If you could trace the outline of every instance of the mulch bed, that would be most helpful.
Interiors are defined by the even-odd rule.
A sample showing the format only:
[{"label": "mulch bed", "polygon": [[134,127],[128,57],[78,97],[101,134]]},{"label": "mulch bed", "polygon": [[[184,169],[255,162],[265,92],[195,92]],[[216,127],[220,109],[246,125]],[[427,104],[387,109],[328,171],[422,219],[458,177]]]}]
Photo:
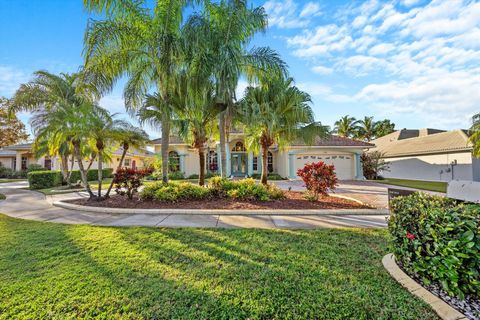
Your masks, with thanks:
[{"label": "mulch bed", "polygon": [[136,196],[132,201],[125,197],[115,195],[108,199],[101,201],[82,199],[69,200],[68,202],[80,205],[100,207],[121,208],[162,209],[223,209],[319,209],[370,209],[371,207],[363,205],[351,200],[330,196],[322,197],[316,202],[312,202],[304,199],[302,192],[289,191],[285,193],[287,199],[266,201],[243,201],[225,198],[204,200],[181,201],[173,203],[151,200],[141,200]]}]

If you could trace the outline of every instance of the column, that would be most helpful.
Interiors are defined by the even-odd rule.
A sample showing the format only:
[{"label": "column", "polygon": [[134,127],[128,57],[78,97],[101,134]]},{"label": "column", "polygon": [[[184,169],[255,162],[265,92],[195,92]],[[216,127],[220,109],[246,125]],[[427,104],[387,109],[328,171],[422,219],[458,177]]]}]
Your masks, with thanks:
[{"label": "column", "polygon": [[22,155],[21,153],[17,151],[16,154],[16,166],[15,170],[17,171],[21,171],[21,163]]},{"label": "column", "polygon": [[228,142],[226,145],[226,166],[227,164],[226,172],[226,176],[229,177],[230,177],[231,173],[231,154]]},{"label": "column", "polygon": [[221,155],[220,144],[217,144],[217,173],[220,174],[221,174],[221,169],[222,171],[221,164]]},{"label": "column", "polygon": [[288,159],[289,177],[290,179],[294,179],[296,178],[296,174],[294,168],[295,154],[289,152],[288,155]]},{"label": "column", "polygon": [[355,178],[358,180],[362,180],[364,179],[363,175],[363,171],[361,163],[360,155],[359,153],[355,153],[354,157],[355,161]]},{"label": "column", "polygon": [[247,172],[248,176],[251,176],[253,173],[253,152],[251,151],[248,152],[247,168]]},{"label": "column", "polygon": [[180,170],[184,175],[186,174],[185,167],[185,158],[186,154],[179,154],[179,160],[180,158],[179,162]]}]

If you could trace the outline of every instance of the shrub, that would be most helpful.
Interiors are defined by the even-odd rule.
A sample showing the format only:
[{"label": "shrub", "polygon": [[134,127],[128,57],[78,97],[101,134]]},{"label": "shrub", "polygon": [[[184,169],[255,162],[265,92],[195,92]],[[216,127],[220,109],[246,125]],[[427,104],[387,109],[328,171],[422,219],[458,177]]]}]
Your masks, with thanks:
[{"label": "shrub", "polygon": [[183,172],[179,171],[174,171],[176,172],[169,172],[168,176],[170,180],[181,180],[185,179],[185,176]]},{"label": "shrub", "polygon": [[191,180],[195,179],[199,179],[199,175],[197,174],[192,174],[188,176],[187,179],[191,179]]},{"label": "shrub", "polygon": [[419,193],[415,193],[409,196],[394,198],[391,203],[391,214],[388,224],[390,235],[390,246],[396,258],[407,272],[417,275],[426,284],[433,282],[439,283],[447,293],[463,298],[466,294],[480,296],[480,205],[457,203],[450,199]]},{"label": "shrub", "polygon": [[[267,179],[270,180],[274,181],[279,180],[285,180],[287,179],[283,177],[278,174],[274,173],[271,173],[267,175]],[[261,174],[259,173],[255,173],[251,175],[251,178],[256,179],[258,179],[257,180],[261,178]]]},{"label": "shrub", "polygon": [[389,171],[389,165],[390,163],[383,160],[385,154],[378,151],[372,151],[374,152],[364,153],[361,155],[361,159],[363,171],[364,178],[371,180],[375,180],[379,179],[379,174],[385,171]]},{"label": "shrub", "polygon": [[183,200],[201,200],[209,198],[211,195],[211,190],[208,188],[196,185],[186,182],[178,183],[174,182],[165,183],[161,182],[146,185],[140,194],[140,198],[152,200],[153,199],[160,201],[171,202],[175,202]]},{"label": "shrub", "polygon": [[333,191],[336,187],[338,183],[338,180],[335,173],[335,169],[334,165],[328,165],[321,161],[314,163],[308,163],[301,169],[297,170],[297,175],[301,177],[304,182],[307,189],[312,195],[312,199],[317,200],[319,195],[327,195],[327,191]]},{"label": "shrub", "polygon": [[133,199],[133,195],[138,192],[138,188],[142,185],[142,179],[152,173],[152,169],[139,169],[125,168],[121,168],[116,171],[113,180],[114,184],[116,193],[122,196],[127,195],[128,199]]},{"label": "shrub", "polygon": [[35,171],[46,171],[46,169],[42,166],[38,164],[31,164],[29,165],[28,165],[27,169],[27,173]]},{"label": "shrub", "polygon": [[49,170],[47,171],[33,171],[28,173],[27,175],[30,189],[44,189],[62,185],[62,175],[60,171],[55,171]]},{"label": "shrub", "polygon": [[[87,180],[90,181],[97,181],[98,179],[98,170],[96,169],[91,169],[87,171]],[[74,170],[71,172],[71,176],[70,181],[73,182],[81,181],[82,180],[81,175],[79,170]],[[104,168],[106,169],[102,169],[102,178],[105,178],[104,179],[113,177],[113,169],[111,168]]]}]

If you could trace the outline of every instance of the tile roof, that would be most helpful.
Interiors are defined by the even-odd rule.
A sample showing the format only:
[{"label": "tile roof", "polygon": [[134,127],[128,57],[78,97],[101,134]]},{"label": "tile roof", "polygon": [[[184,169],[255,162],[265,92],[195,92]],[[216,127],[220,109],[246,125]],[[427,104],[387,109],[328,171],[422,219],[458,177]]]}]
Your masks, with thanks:
[{"label": "tile roof", "polygon": [[0,157],[15,157],[16,155],[16,151],[12,150],[10,150],[0,149]]},{"label": "tile roof", "polygon": [[[185,143],[180,137],[176,136],[170,136],[169,141],[170,144],[185,144]],[[162,138],[158,138],[150,141],[151,144],[161,144],[162,142]]]},{"label": "tile roof", "polygon": [[[337,147],[352,147],[371,148],[375,146],[374,144],[362,141],[335,135],[330,135],[329,137],[323,138],[317,137],[312,145],[313,146],[331,147],[329,146]],[[308,146],[302,139],[298,139],[291,144],[293,146]]]},{"label": "tile roof", "polygon": [[411,155],[430,154],[449,152],[469,151],[473,148],[468,141],[468,137],[463,130],[445,131],[435,130],[437,131],[427,131],[415,137],[401,139],[401,130],[372,141],[377,146],[370,151],[379,151],[385,154],[386,157],[405,156]]}]

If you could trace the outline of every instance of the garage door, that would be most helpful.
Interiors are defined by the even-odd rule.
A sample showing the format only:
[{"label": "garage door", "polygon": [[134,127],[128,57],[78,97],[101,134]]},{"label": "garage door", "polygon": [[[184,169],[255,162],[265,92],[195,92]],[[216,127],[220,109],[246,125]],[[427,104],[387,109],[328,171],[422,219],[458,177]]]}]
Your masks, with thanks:
[{"label": "garage door", "polygon": [[295,160],[295,172],[299,169],[304,167],[305,163],[309,163],[322,161],[327,164],[332,164],[335,166],[335,170],[337,177],[341,180],[350,180],[354,179],[354,161],[353,156],[347,155],[329,155],[321,154],[323,155],[307,154],[303,155],[301,154],[297,154]]}]

